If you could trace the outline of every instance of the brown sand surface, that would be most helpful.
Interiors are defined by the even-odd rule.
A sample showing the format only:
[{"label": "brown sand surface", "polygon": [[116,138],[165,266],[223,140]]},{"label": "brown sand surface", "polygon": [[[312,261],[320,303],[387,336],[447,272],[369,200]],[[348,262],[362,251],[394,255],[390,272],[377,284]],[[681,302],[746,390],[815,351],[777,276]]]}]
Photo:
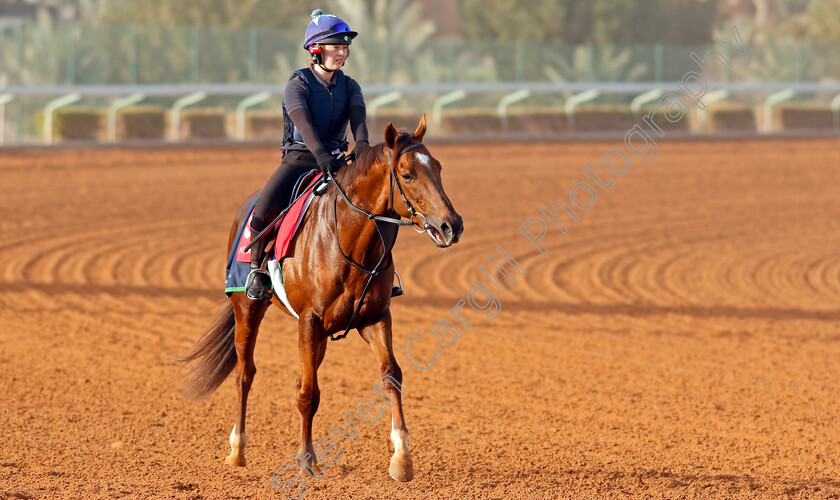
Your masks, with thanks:
[{"label": "brown sand surface", "polygon": [[[403,229],[394,255],[408,294],[393,301],[394,337],[405,378],[405,410],[417,475],[412,483],[397,483],[388,476],[389,422],[358,426],[359,442],[340,441],[345,455],[310,484],[304,498],[840,498],[840,140],[660,142],[658,157],[649,164],[637,160],[610,190],[599,190],[597,203],[563,234],[549,224],[542,254],[518,230],[539,208],[568,200],[570,187],[585,179],[579,165],[601,163],[604,152],[620,143],[502,144],[429,144],[441,164],[448,195],[466,223],[463,239],[449,250],[436,249],[428,238]],[[272,474],[298,450],[299,426],[295,384],[299,366],[295,322],[275,308],[266,317],[256,349],[257,374],[249,402],[247,468],[225,466],[237,392],[230,379],[208,400],[194,403],[178,395],[177,384],[187,368],[166,358],[185,353],[221,305],[226,241],[232,217],[241,200],[264,182],[279,161],[279,151],[268,147],[206,147],[200,148],[18,150],[0,152],[0,498],[281,498],[271,485]],[[501,311],[493,318],[466,309],[471,328],[426,371],[412,367],[401,352],[406,339],[442,319],[455,320],[449,310],[483,277],[478,270],[499,244],[527,271],[500,299]],[[314,427],[316,440],[338,426],[376,381],[380,370],[364,342],[355,334],[330,346],[319,374],[322,396]],[[431,357],[434,344],[429,335],[417,342],[417,357]]]}]

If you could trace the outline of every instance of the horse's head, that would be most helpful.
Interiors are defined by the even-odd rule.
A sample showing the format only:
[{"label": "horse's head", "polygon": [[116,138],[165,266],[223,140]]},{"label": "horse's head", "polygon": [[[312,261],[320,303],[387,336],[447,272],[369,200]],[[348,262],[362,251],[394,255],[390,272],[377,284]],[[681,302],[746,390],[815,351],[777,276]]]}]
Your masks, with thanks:
[{"label": "horse's head", "polygon": [[385,145],[389,151],[390,169],[398,192],[393,193],[393,209],[401,216],[411,218],[418,230],[426,233],[438,247],[448,247],[458,242],[463,230],[463,222],[461,217],[454,209],[444,190],[441,179],[441,165],[421,142],[426,131],[425,113],[413,134],[399,133],[390,122],[385,131]]}]

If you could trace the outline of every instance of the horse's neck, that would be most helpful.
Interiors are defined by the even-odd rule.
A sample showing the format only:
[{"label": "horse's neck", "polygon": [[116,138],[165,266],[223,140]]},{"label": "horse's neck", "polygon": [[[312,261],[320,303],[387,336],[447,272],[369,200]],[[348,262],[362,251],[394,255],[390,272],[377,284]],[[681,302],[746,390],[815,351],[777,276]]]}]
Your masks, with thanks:
[{"label": "horse's neck", "polygon": [[[346,168],[336,179],[351,202],[357,207],[376,215],[396,216],[390,208],[388,164],[381,159],[383,155],[375,155],[366,169],[359,161]],[[382,250],[381,241],[374,221],[369,219],[349,206],[337,190],[334,195],[337,199],[337,210],[339,238],[343,251],[357,263],[375,264],[381,255]],[[383,234],[388,237],[394,234],[386,229]],[[333,220],[332,212],[328,219]]]},{"label": "horse's neck", "polygon": [[[365,159],[369,164],[365,166],[358,160],[340,172],[337,179],[345,193],[354,205],[372,214],[384,214],[390,210],[388,166],[380,151],[382,146],[378,145]],[[345,202],[340,199],[339,203]]]}]

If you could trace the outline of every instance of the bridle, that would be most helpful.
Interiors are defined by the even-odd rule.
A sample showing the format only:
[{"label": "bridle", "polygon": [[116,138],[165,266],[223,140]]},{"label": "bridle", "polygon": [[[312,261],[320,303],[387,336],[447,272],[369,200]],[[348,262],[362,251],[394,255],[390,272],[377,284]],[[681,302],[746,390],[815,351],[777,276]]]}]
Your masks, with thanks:
[{"label": "bridle", "polygon": [[[429,227],[424,214],[417,212],[406,197],[396,172],[396,162],[401,155],[418,148],[424,147],[424,143],[418,143],[409,146],[400,151],[394,159],[395,164],[391,167],[391,150],[388,148],[388,160],[391,179],[390,184],[390,205],[393,209],[394,205],[393,192],[393,183],[396,183],[400,195],[410,215],[408,221],[418,233],[424,233]],[[422,225],[417,224],[415,221],[416,216],[422,217],[423,221]]]},{"label": "bridle", "polygon": [[[338,195],[334,200],[334,229],[337,247],[342,256],[350,265],[369,276],[358,303],[343,334],[339,335],[331,334],[330,339],[334,341],[346,338],[360,310],[372,279],[386,270],[392,263],[392,249],[396,239],[396,232],[391,242],[387,241],[380,224],[393,224],[399,226],[406,226],[410,225],[419,233],[425,233],[430,226],[424,214],[415,210],[406,196],[396,173],[396,163],[402,155],[417,148],[424,147],[424,143],[417,143],[404,148],[392,158],[390,148],[388,148],[388,165],[390,177],[389,184],[389,197],[391,210],[394,210],[394,183],[409,213],[409,219],[395,218],[380,214],[373,214],[353,204],[336,180],[334,176],[330,175],[329,180],[350,208],[374,221],[379,236],[382,243],[382,254],[373,269],[369,270],[353,261],[342,249],[339,238],[337,208]],[[422,225],[415,219],[422,217]]]}]

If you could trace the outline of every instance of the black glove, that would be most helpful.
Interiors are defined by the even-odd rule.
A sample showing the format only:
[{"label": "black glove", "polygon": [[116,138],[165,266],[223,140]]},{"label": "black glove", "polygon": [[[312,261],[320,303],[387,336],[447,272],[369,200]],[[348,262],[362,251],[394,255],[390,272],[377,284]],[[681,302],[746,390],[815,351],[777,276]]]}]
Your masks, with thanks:
[{"label": "black glove", "polygon": [[326,174],[327,172],[334,173],[342,166],[342,162],[330,154],[323,148],[317,148],[315,152],[313,153],[320,168],[322,173]]}]

